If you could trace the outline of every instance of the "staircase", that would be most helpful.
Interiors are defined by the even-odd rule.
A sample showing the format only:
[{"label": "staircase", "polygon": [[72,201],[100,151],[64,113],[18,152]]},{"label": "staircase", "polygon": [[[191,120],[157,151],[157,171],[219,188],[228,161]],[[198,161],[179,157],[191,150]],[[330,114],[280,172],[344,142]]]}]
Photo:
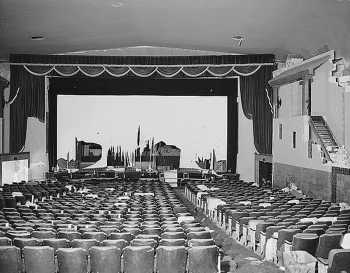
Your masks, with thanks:
[{"label": "staircase", "polygon": [[318,139],[319,144],[321,145],[324,151],[327,155],[326,156],[329,161],[330,159],[330,154],[335,153],[338,149],[338,145],[332,133],[325,120],[322,116],[311,116],[310,119],[310,124],[312,128],[314,133]]}]

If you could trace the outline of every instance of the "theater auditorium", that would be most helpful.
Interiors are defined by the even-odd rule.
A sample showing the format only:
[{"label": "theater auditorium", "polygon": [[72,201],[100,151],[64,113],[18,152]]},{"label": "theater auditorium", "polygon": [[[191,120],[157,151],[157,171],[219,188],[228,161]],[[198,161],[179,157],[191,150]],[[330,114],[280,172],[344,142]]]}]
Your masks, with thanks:
[{"label": "theater auditorium", "polygon": [[148,0],[75,0],[65,1],[43,0],[0,0],[0,273],[342,273],[350,272],[350,0],[206,0],[192,1]]}]

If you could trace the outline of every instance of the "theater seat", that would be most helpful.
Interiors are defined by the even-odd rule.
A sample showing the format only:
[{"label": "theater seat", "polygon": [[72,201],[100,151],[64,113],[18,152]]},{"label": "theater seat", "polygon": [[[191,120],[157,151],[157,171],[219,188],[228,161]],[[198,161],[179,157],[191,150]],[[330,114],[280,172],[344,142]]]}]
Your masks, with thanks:
[{"label": "theater seat", "polygon": [[88,259],[88,252],[85,250],[81,248],[61,248],[57,250],[58,269],[58,273],[86,273],[87,271]]},{"label": "theater seat", "polygon": [[68,248],[69,246],[69,241],[67,239],[63,239],[64,238],[60,239],[45,239],[43,240],[43,244],[44,246],[48,246],[52,247],[55,251],[59,248]]},{"label": "theater seat", "polygon": [[76,248],[81,248],[88,251],[92,246],[98,246],[99,242],[97,240],[93,239],[74,239],[71,243],[71,247]]},{"label": "theater seat", "polygon": [[214,273],[219,272],[218,264],[218,260],[219,252],[217,247],[215,246],[200,246],[196,247],[193,247],[189,248],[188,253],[188,273]]},{"label": "theater seat", "polygon": [[337,273],[350,272],[350,249],[334,249],[330,251],[328,260],[329,262],[328,273]]},{"label": "theater seat", "polygon": [[56,267],[55,269],[54,256],[54,249],[48,246],[32,247],[26,246],[23,251],[25,266],[25,272],[28,273],[55,273]]},{"label": "theater seat", "polygon": [[130,233],[128,232],[120,232],[118,233],[111,233],[109,239],[114,240],[119,239],[123,239],[129,242],[135,237]]},{"label": "theater seat", "polygon": [[83,235],[83,239],[94,239],[98,241],[99,242],[101,242],[107,238],[106,234],[103,232],[85,232]]},{"label": "theater seat", "polygon": [[187,234],[187,238],[190,239],[211,239],[212,237],[210,232],[206,231],[199,231],[197,232],[190,232]]},{"label": "theater seat", "polygon": [[42,242],[39,240],[35,238],[15,238],[13,241],[13,243],[14,245],[22,250],[25,246],[40,246]]},{"label": "theater seat", "polygon": [[157,242],[153,239],[133,239],[130,244],[132,246],[149,246],[153,248],[155,248],[157,246]]},{"label": "theater seat", "polygon": [[89,251],[90,257],[91,269],[91,273],[117,273],[121,272],[121,249],[118,248],[113,246],[108,246],[98,247],[94,246],[96,247],[91,247]]},{"label": "theater seat", "polygon": [[183,246],[159,246],[156,251],[156,272],[163,273],[161,272],[172,273],[184,273],[186,270],[187,256],[187,252],[185,247]]},{"label": "theater seat", "polygon": [[57,238],[56,237],[56,233],[52,231],[49,231],[42,230],[38,231],[34,231],[31,233],[31,237],[41,239]]},{"label": "theater seat", "polygon": [[313,256],[315,256],[316,251],[318,244],[319,237],[315,234],[309,233],[299,233],[293,236],[292,249],[294,251],[298,250],[302,250],[307,252]]},{"label": "theater seat", "polygon": [[5,237],[0,237],[0,246],[7,246],[11,245],[12,242],[9,238]]},{"label": "theater seat", "polygon": [[124,273],[153,273],[154,267],[154,250],[152,247],[148,246],[129,246],[124,249],[124,255],[123,253],[124,258],[123,263]]},{"label": "theater seat", "polygon": [[188,245],[189,247],[202,246],[208,246],[215,245],[215,243],[213,239],[192,239],[188,241]]},{"label": "theater seat", "polygon": [[118,239],[116,240],[105,240],[102,242],[102,246],[114,246],[120,249],[121,250],[123,250],[129,243],[129,242],[123,239]]},{"label": "theater seat", "polygon": [[0,268],[1,273],[18,273],[22,271],[22,262],[21,258],[20,249],[14,246],[0,246]]},{"label": "theater seat", "polygon": [[316,252],[316,256],[317,258],[328,259],[329,253],[332,249],[340,249],[340,243],[342,238],[342,234],[324,234],[319,237],[319,243]]},{"label": "theater seat", "polygon": [[79,232],[75,231],[60,231],[58,234],[58,238],[64,238],[70,241],[73,241],[75,239],[81,239],[81,234]]},{"label": "theater seat", "polygon": [[186,244],[186,243],[185,239],[162,239],[159,241],[159,245],[162,246],[185,246]]},{"label": "theater seat", "polygon": [[180,239],[185,238],[185,234],[182,232],[164,232],[161,234],[161,238],[164,239]]}]

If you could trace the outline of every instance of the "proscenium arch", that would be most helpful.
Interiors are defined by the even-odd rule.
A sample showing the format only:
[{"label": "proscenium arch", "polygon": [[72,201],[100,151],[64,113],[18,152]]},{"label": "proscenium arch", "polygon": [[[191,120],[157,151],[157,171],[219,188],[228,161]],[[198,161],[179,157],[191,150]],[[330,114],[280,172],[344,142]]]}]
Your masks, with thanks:
[{"label": "proscenium arch", "polygon": [[50,169],[56,165],[57,161],[57,95],[142,95],[146,96],[150,95],[167,96],[227,96],[227,169],[234,173],[236,172],[236,164],[238,148],[238,109],[237,98],[239,86],[239,77],[234,76],[229,78],[194,78],[196,79],[184,78],[157,79],[151,78],[111,78],[71,77],[49,77],[48,103],[49,107],[48,130],[47,137],[49,160]]}]

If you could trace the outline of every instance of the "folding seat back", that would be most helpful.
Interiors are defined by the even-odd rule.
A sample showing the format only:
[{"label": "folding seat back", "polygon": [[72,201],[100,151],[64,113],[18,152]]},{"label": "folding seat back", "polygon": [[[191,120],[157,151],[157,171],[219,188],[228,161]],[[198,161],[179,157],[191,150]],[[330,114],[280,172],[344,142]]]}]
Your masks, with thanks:
[{"label": "folding seat back", "polygon": [[300,229],[293,229],[289,228],[287,229],[280,229],[278,232],[277,249],[278,251],[284,243],[285,241],[292,242],[294,234],[300,233],[303,231]]},{"label": "folding seat back", "polygon": [[215,246],[200,246],[196,247],[193,247],[189,248],[188,253],[188,273],[214,273],[219,272],[218,267],[218,262],[219,252],[217,247]]},{"label": "folding seat back", "polygon": [[212,237],[210,232],[208,231],[199,231],[197,232],[190,232],[187,234],[187,238],[190,239],[211,239]]},{"label": "folding seat back", "polygon": [[129,243],[129,242],[123,239],[117,239],[115,240],[106,240],[102,241],[102,246],[114,246],[120,249],[121,250],[123,250]]},{"label": "folding seat back", "polygon": [[350,249],[334,249],[330,251],[328,261],[329,262],[328,273],[337,273],[350,272]]},{"label": "folding seat back", "polygon": [[56,267],[55,269],[54,254],[54,249],[48,246],[37,246],[35,247],[25,246],[23,252],[25,264],[25,272],[28,273],[55,273]]},{"label": "folding seat back", "polygon": [[185,247],[183,246],[159,246],[156,251],[156,272],[178,273],[182,273],[186,272],[187,255],[187,251]]},{"label": "folding seat back", "polygon": [[73,241],[75,239],[81,239],[81,234],[79,232],[75,231],[60,231],[58,234],[58,238],[64,238],[70,241]]},{"label": "folding seat back", "polygon": [[100,227],[100,230],[105,233],[107,237],[109,237],[111,233],[115,232],[119,232],[119,229],[115,227]]},{"label": "folding seat back", "polygon": [[11,245],[12,242],[9,238],[5,237],[0,237],[0,246],[7,246]]},{"label": "folding seat back", "polygon": [[123,258],[124,256],[123,263],[124,273],[153,273],[154,269],[154,250],[152,247],[148,246],[129,246],[124,249],[124,251]]},{"label": "folding seat back", "polygon": [[161,228],[157,227],[152,228],[150,227],[145,227],[142,232],[144,234],[156,235],[160,235],[162,231]]},{"label": "folding seat back", "polygon": [[131,227],[123,227],[123,229],[124,231],[129,233],[133,235],[134,236],[135,236],[140,233],[141,233],[141,230],[139,228]]},{"label": "folding seat back", "polygon": [[22,250],[25,246],[39,246],[43,243],[38,239],[34,238],[15,238],[13,241],[13,245],[14,245]]},{"label": "folding seat back", "polygon": [[41,239],[45,239],[56,238],[56,233],[52,231],[49,231],[42,230],[38,231],[34,231],[31,233],[31,237]]},{"label": "folding seat back", "polygon": [[20,251],[21,250],[14,246],[0,246],[0,272],[3,273],[18,273],[22,271],[22,261]]},{"label": "folding seat back", "polygon": [[159,245],[162,246],[185,246],[186,244],[186,243],[185,239],[162,239],[159,241]]},{"label": "folding seat back", "polygon": [[86,273],[87,271],[88,259],[88,253],[86,250],[79,248],[61,248],[57,250],[58,269],[58,273]]},{"label": "folding seat back", "polygon": [[202,246],[208,246],[215,245],[215,243],[213,239],[192,239],[188,241],[188,245],[189,247]]},{"label": "folding seat back", "polygon": [[319,238],[317,234],[307,233],[299,233],[294,235],[292,243],[292,250],[294,251],[298,250],[302,250],[307,252],[311,254],[313,256],[315,256],[316,250],[318,246],[318,242]]},{"label": "folding seat back", "polygon": [[73,239],[75,240],[71,241],[71,247],[76,248],[81,248],[85,250],[89,250],[92,246],[98,246],[99,242],[97,240],[93,239]]},{"label": "folding seat back", "polygon": [[128,232],[119,232],[117,233],[111,233],[109,239],[114,240],[119,239],[123,239],[129,242],[135,237],[130,233]]},{"label": "folding seat back", "polygon": [[332,249],[340,249],[340,243],[342,238],[342,234],[324,234],[319,237],[319,243],[316,252],[316,257],[324,259],[328,259],[329,253]]},{"label": "folding seat back", "polygon": [[121,272],[121,249],[118,248],[113,246],[104,246],[102,247],[91,247],[89,251],[90,255],[91,271],[91,273],[117,273]]},{"label": "folding seat back", "polygon": [[106,234],[103,232],[86,232],[83,234],[83,238],[86,239],[94,239],[100,242],[101,242],[107,238]]},{"label": "folding seat back", "polygon": [[130,244],[132,246],[149,246],[153,248],[155,248],[157,244],[157,243],[158,242],[153,239],[133,239]]},{"label": "folding seat back", "polygon": [[161,238],[164,239],[181,239],[186,237],[184,233],[185,232],[166,232],[168,231],[161,233]]},{"label": "folding seat back", "polygon": [[53,239],[44,239],[43,241],[43,245],[46,246],[52,247],[55,251],[59,248],[68,248],[69,246],[69,242],[68,240],[63,238],[59,239],[51,238]]},{"label": "folding seat back", "polygon": [[29,238],[30,236],[30,232],[28,232],[21,230],[10,230],[6,233],[6,237],[11,238],[9,239],[20,238]]}]

